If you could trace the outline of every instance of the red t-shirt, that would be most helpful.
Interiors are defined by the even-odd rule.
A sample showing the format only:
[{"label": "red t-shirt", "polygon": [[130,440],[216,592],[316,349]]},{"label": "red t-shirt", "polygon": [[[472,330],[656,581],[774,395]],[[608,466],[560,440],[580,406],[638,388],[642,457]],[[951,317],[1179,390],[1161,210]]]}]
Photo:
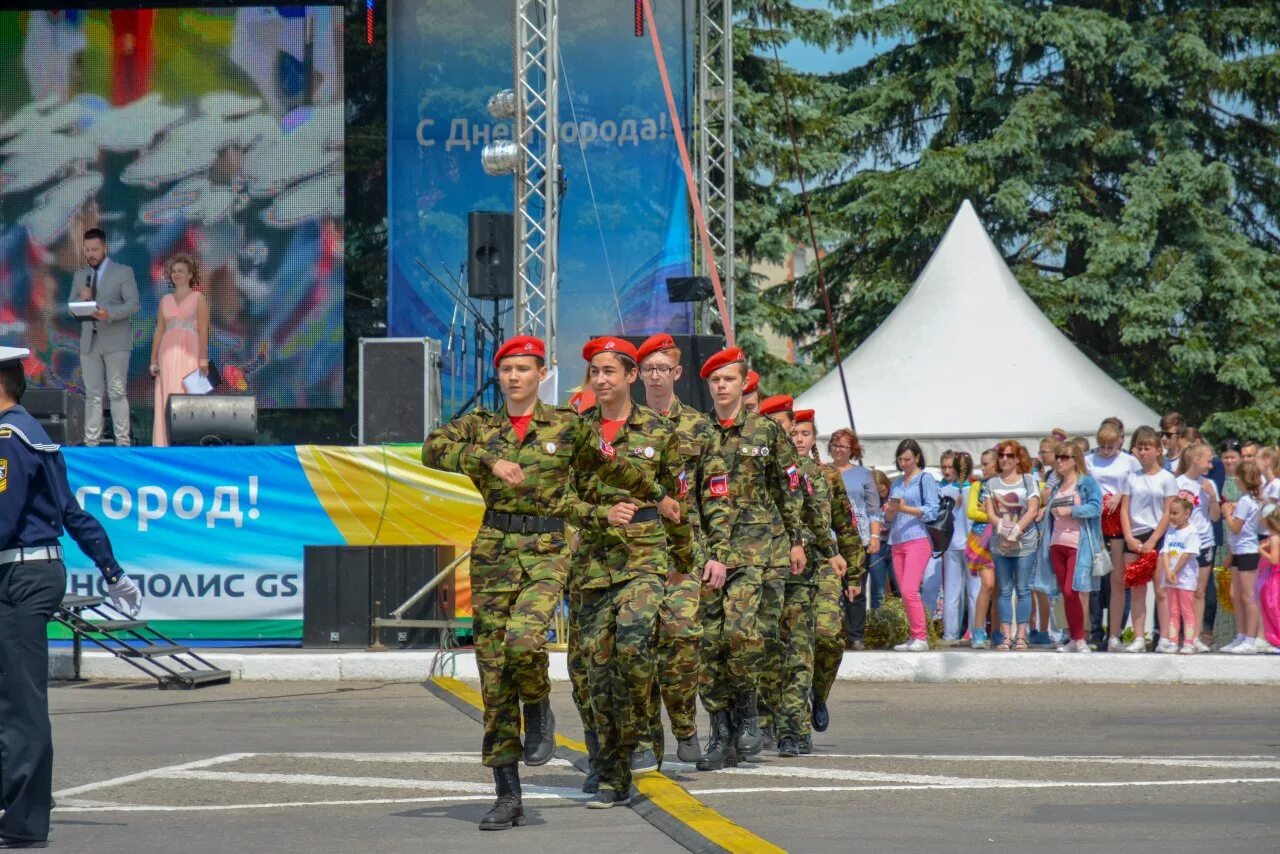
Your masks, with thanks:
[{"label": "red t-shirt", "polygon": [[601,425],[601,432],[606,441],[612,442],[622,426],[625,422],[625,419],[610,420],[604,419]]},{"label": "red t-shirt", "polygon": [[532,417],[532,413],[526,415],[518,416],[509,415],[510,422],[520,442],[523,442],[528,430]]}]

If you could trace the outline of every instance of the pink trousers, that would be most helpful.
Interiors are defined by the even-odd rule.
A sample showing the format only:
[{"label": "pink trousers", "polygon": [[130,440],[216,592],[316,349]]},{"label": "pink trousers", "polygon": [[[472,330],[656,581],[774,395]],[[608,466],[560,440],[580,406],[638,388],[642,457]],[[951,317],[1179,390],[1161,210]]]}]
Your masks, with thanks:
[{"label": "pink trousers", "polygon": [[1179,629],[1181,628],[1182,643],[1193,643],[1198,635],[1194,612],[1195,591],[1174,588],[1166,584],[1167,605],[1164,624],[1162,628],[1162,636],[1175,643],[1179,642]]},{"label": "pink trousers", "polygon": [[891,551],[895,574],[902,594],[903,602],[909,625],[910,633],[913,639],[928,639],[925,611],[921,596],[921,589],[924,575],[932,553],[929,538],[921,538],[892,546]]}]

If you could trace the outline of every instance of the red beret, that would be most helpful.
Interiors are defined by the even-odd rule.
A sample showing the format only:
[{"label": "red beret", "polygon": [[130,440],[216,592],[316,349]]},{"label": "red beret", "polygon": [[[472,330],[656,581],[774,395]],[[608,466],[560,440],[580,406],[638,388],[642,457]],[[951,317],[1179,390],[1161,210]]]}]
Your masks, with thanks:
[{"label": "red beret", "polygon": [[636,349],[632,344],[623,339],[611,336],[604,336],[590,341],[583,347],[583,360],[590,361],[598,354],[606,352],[613,352],[625,356],[634,362],[638,361]]},{"label": "red beret", "polygon": [[715,371],[730,364],[745,362],[741,349],[737,347],[729,347],[714,354],[705,361],[700,371],[700,377],[705,380]]},{"label": "red beret", "polygon": [[504,343],[498,350],[494,358],[494,368],[498,366],[501,360],[510,356],[532,356],[545,360],[545,343],[540,339],[533,336],[515,336]]},{"label": "red beret", "polygon": [[798,423],[805,422],[810,423],[814,423],[815,411],[812,409],[807,409],[803,410],[794,410],[793,413],[794,420]]},{"label": "red beret", "polygon": [[760,378],[759,374],[753,370],[748,370],[743,394],[751,394],[757,392]]},{"label": "red beret", "polygon": [[661,333],[652,336],[640,345],[637,351],[637,362],[642,361],[650,355],[654,353],[670,349],[674,349],[676,345],[672,336],[665,333]]},{"label": "red beret", "polygon": [[788,395],[775,395],[766,398],[760,402],[759,413],[764,415],[768,415],[783,412],[790,412],[793,408],[794,402],[792,397]]}]

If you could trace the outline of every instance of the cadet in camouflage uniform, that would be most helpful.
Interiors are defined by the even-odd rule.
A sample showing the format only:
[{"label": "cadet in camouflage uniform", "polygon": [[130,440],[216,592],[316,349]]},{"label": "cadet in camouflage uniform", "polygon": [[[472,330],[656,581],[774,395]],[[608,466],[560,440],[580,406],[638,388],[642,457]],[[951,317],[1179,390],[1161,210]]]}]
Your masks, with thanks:
[{"label": "cadet in camouflage uniform", "polygon": [[712,732],[706,751],[696,764],[699,770],[717,770],[760,751],[762,744],[757,718],[755,682],[763,646],[757,620],[763,571],[770,558],[775,514],[780,513],[791,546],[789,553],[793,572],[805,569],[801,482],[794,446],[774,422],[740,407],[746,373],[741,351],[736,347],[719,352],[704,363],[701,374],[708,382],[715,405],[717,443],[707,458],[702,495],[702,518],[710,558],[704,568],[702,608],[704,670],[702,700],[712,719]]},{"label": "cadet in camouflage uniform", "polygon": [[[841,583],[861,584],[863,548],[843,480],[834,468],[820,464],[815,453],[816,428],[812,409],[793,412],[791,436],[800,456],[802,471],[806,479],[806,492],[820,508],[822,524],[834,532],[840,558],[827,562],[814,561],[813,583],[793,601],[793,584],[788,583],[783,625],[787,657],[783,670],[778,743],[779,754],[785,756],[812,753],[811,697],[826,699],[843,651],[843,612],[840,606]],[[825,635],[836,635],[835,658],[831,659],[831,647],[824,647],[821,694],[816,682],[816,634],[820,626]],[[791,633],[793,627],[806,633],[802,639]],[[806,624],[798,626],[802,614]]]},{"label": "cadet in camouflage uniform", "polygon": [[[795,756],[799,750],[799,741],[809,730],[809,698],[812,679],[813,639],[813,603],[817,578],[823,567],[843,575],[846,566],[838,553],[831,527],[831,502],[830,491],[817,463],[812,457],[800,456],[799,461],[803,486],[806,554],[806,572],[797,576],[785,571],[772,572],[762,595],[761,616],[762,630],[766,632],[774,619],[777,627],[772,636],[766,635],[765,655],[760,677],[762,727],[766,713],[781,756]],[[780,395],[767,398],[761,402],[760,412],[774,420],[790,436],[794,425],[791,396]]]},{"label": "cadet in camouflage uniform", "polygon": [[[638,758],[634,770],[644,771],[658,768],[647,708],[657,675],[655,650],[658,621],[668,575],[674,570],[686,575],[693,571],[693,540],[688,521],[665,524],[654,507],[636,499],[630,492],[606,485],[588,469],[574,472],[575,489],[585,507],[580,543],[573,560],[572,573],[581,577],[580,641],[598,746],[594,767],[599,776],[598,791],[587,807],[604,808],[629,803],[633,750]],[[632,402],[629,388],[638,376],[635,347],[621,338],[605,337],[588,342],[582,354],[590,364],[591,387],[598,403],[582,414],[583,420],[610,442],[617,455],[626,457],[683,499],[689,484],[673,423],[650,409]]]},{"label": "cadet in camouflage uniform", "polygon": [[493,360],[507,404],[496,412],[474,411],[432,432],[423,445],[423,465],[469,475],[486,504],[484,520],[471,549],[471,580],[476,652],[485,709],[482,762],[493,769],[499,800],[481,823],[481,829],[501,829],[524,823],[517,764],[521,754],[521,701],[524,705],[524,759],[529,766],[546,763],[554,750],[554,723],[549,700],[550,685],[545,644],[550,617],[560,601],[569,565],[563,522],[581,511],[570,477],[575,468],[590,468],[601,477],[648,501],[661,500],[664,512],[678,516],[678,505],[646,471],[630,464],[570,410],[547,407],[537,399],[538,384],[546,376],[544,344],[538,339],[520,335],[502,346]]},{"label": "cadet in camouflage uniform", "polygon": [[[674,573],[668,577],[658,629],[659,681],[652,695],[648,709],[655,746],[662,747],[661,707],[665,705],[677,743],[677,756],[683,762],[694,763],[701,755],[696,719],[696,703],[702,670],[700,648],[702,629],[699,617],[702,567],[706,562],[705,542],[701,529],[697,489],[690,489],[682,504],[682,512],[688,518],[694,538],[696,572],[689,575]],[[665,333],[651,337],[639,347],[637,353],[648,406],[673,421],[690,485],[701,483],[703,470],[703,454],[715,441],[714,429],[706,415],[682,403],[674,394],[674,386],[681,376],[680,354],[672,337]]]}]

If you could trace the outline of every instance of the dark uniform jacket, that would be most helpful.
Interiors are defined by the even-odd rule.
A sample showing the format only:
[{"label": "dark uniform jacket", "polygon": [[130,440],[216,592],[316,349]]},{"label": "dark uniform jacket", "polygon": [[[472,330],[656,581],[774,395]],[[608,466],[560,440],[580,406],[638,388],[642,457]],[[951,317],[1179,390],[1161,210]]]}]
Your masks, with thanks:
[{"label": "dark uniform jacket", "polygon": [[[644,469],[632,465],[571,409],[552,407],[538,401],[523,442],[518,440],[504,407],[493,413],[482,410],[471,412],[437,429],[427,439],[421,452],[424,466],[466,474],[472,479],[488,510],[500,513],[559,518],[580,525],[584,505],[573,489],[573,469],[587,468],[645,501],[658,501],[667,493]],[[477,590],[498,591],[518,589],[525,580],[567,580],[568,562],[565,533],[509,533],[483,524],[472,547],[471,580]],[[524,469],[524,483],[511,487],[491,472],[491,464],[498,460],[517,462]]]},{"label": "dark uniform jacket", "polygon": [[28,547],[56,546],[64,528],[109,581],[115,581],[123,572],[115,559],[107,534],[99,522],[80,507],[69,486],[65,461],[58,445],[52,443],[42,426],[22,406],[15,406],[0,414],[0,550]]}]

